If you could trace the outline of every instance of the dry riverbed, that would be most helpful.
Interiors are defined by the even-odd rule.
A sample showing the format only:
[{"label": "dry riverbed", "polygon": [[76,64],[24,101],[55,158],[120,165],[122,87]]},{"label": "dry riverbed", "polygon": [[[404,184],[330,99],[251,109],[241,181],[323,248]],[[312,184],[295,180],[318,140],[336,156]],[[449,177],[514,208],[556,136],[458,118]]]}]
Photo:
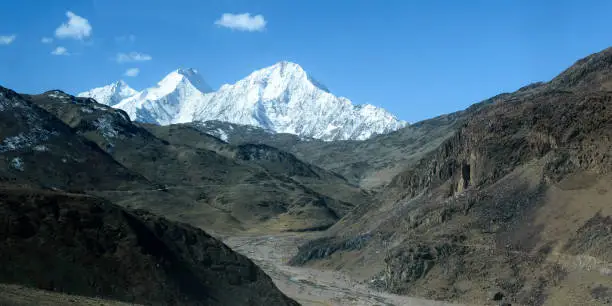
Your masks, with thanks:
[{"label": "dry riverbed", "polygon": [[448,303],[418,299],[375,291],[362,284],[352,280],[349,276],[337,271],[331,271],[300,267],[294,267],[286,265],[287,260],[297,252],[297,247],[304,238],[293,234],[284,234],[280,235],[231,237],[224,238],[224,242],[233,249],[250,258],[262,268],[274,281],[280,290],[303,305],[395,305],[418,306],[439,306],[454,305]]}]

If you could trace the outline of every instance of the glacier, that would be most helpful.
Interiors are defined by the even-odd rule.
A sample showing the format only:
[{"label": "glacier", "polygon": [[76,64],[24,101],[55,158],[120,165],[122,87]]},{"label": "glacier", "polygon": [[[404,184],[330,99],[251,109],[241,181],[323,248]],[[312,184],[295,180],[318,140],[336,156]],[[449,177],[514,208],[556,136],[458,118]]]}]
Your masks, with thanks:
[{"label": "glacier", "polygon": [[196,69],[177,69],[169,74],[153,87],[138,91],[131,88],[123,81],[78,94],[78,96],[94,98],[100,103],[124,110],[132,120],[163,125],[201,121],[217,120],[237,124],[255,126],[278,133],[287,133],[329,141],[336,140],[365,140],[377,134],[385,134],[407,126],[407,122],[398,119],[386,110],[369,104],[355,105],[347,98],[334,96],[323,84],[313,78],[297,63],[283,61],[271,66],[255,71],[245,78],[233,84],[225,84],[215,91],[207,84]]}]

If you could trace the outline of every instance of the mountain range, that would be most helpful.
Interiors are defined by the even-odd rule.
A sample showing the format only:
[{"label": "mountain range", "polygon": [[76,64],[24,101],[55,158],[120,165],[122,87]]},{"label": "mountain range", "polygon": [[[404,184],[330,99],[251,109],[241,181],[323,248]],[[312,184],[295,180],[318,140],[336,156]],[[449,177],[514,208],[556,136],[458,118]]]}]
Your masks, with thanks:
[{"label": "mountain range", "polygon": [[398,119],[386,110],[369,104],[361,105],[353,105],[349,99],[335,96],[323,85],[308,74],[302,67],[295,63],[283,61],[269,67],[255,71],[245,78],[233,84],[225,84],[214,92],[195,69],[178,69],[170,73],[154,86],[137,92],[123,81],[97,88],[78,94],[78,96],[94,98],[100,103],[124,110],[135,121],[164,125],[197,121],[218,120],[237,124],[254,126],[276,133],[289,133],[304,137],[325,140],[365,140],[377,134],[384,134],[406,126],[406,122]]}]

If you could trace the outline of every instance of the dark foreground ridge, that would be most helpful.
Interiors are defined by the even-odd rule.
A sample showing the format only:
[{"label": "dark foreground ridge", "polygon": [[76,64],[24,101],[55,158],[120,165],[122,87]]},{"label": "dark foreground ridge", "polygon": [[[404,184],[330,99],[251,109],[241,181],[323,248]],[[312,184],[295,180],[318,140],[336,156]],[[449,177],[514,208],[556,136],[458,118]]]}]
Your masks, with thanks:
[{"label": "dark foreground ridge", "polygon": [[138,304],[157,305],[298,305],[279,291],[268,276],[252,262],[201,230],[141,211],[130,211],[96,197],[47,191],[1,188],[0,193],[0,278],[1,283],[19,284],[41,289],[84,296],[97,297]]}]

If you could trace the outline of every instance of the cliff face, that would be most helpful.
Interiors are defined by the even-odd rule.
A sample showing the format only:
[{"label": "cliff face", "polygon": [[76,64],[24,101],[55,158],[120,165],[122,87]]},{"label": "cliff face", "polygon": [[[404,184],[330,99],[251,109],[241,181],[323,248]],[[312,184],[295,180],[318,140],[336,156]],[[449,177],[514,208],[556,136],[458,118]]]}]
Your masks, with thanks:
[{"label": "cliff face", "polygon": [[94,296],[137,304],[172,305],[298,305],[278,290],[267,275],[252,262],[201,230],[141,211],[129,211],[100,199],[89,196],[44,191],[3,188],[0,193],[0,261],[0,282],[25,285],[31,287],[85,296]]},{"label": "cliff face", "polygon": [[422,160],[413,168],[396,176],[387,188],[403,191],[399,197],[414,196],[425,188],[436,187],[450,179],[449,196],[471,187],[476,187],[493,183],[516,168],[529,161],[547,156],[545,179],[549,181],[559,181],[564,175],[580,170],[586,170],[604,174],[612,169],[610,150],[610,102],[612,95],[605,93],[576,93],[564,91],[548,91],[517,99],[504,102],[483,109],[472,115],[452,138],[443,143],[437,151]]}]

